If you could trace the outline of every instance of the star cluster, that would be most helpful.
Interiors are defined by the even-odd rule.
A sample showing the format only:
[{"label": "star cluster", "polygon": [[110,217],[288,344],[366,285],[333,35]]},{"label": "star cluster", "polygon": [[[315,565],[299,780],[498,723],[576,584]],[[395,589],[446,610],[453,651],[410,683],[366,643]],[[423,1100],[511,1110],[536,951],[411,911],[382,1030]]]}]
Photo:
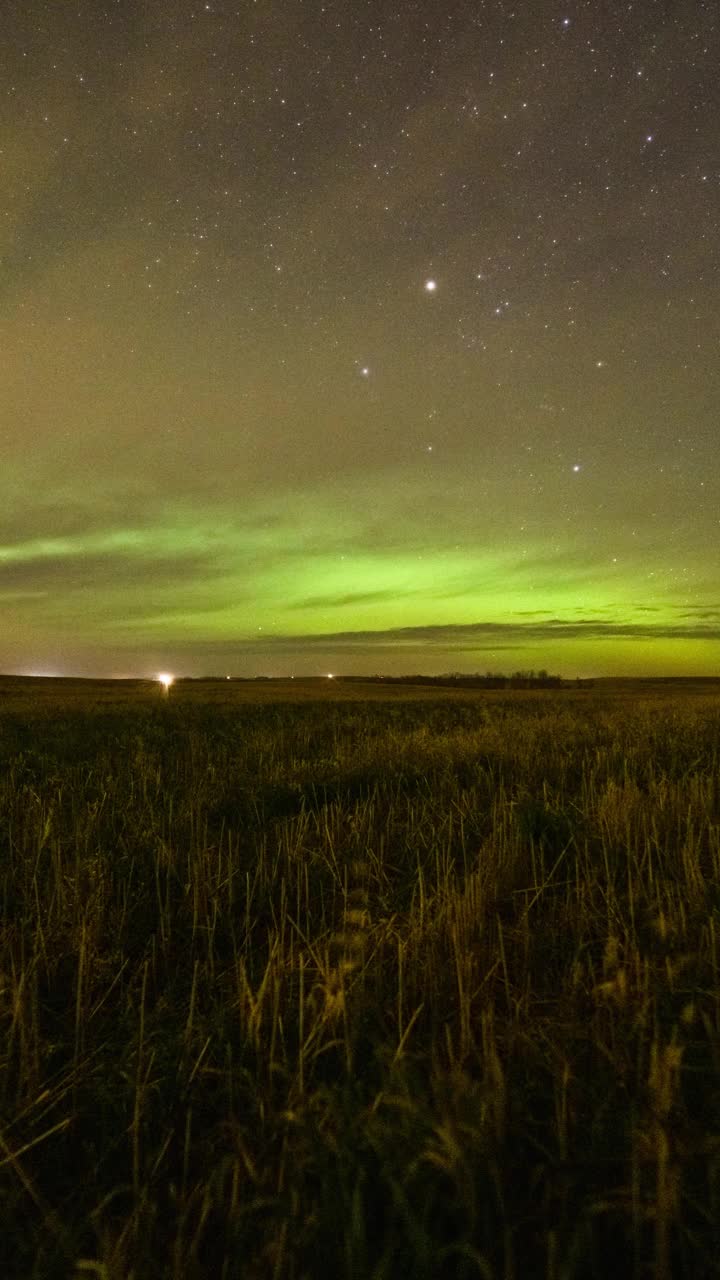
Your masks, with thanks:
[{"label": "star cluster", "polygon": [[545,666],[568,674],[717,671],[720,633],[720,268],[719,35],[715,3],[506,3],[261,0],[248,4],[77,0],[72,6],[7,0],[3,48],[0,219],[3,502],[0,511],[0,669],[128,674],[153,670],[267,672],[486,670]]}]

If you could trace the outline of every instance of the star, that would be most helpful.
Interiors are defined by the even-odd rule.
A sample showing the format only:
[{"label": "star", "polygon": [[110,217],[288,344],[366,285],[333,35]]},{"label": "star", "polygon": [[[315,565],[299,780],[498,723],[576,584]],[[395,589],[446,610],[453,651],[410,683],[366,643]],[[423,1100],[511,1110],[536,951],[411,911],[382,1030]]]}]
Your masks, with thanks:
[{"label": "star", "polygon": [[429,279],[425,281],[424,288],[426,292],[431,293],[435,292],[437,289],[437,282],[433,279]]}]

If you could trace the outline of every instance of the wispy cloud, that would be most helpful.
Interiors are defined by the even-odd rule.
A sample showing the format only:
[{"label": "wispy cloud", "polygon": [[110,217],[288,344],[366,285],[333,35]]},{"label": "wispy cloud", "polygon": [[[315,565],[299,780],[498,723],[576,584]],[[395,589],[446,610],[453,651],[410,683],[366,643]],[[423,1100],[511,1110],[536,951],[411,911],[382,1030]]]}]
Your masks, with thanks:
[{"label": "wispy cloud", "polygon": [[397,597],[397,591],[389,589],[364,592],[359,592],[336,595],[321,595],[307,597],[292,602],[288,607],[293,610],[341,608],[361,604],[371,604],[384,602]]},{"label": "wispy cloud", "polygon": [[362,645],[368,648],[414,644],[419,646],[448,645],[465,649],[490,647],[495,649],[500,642],[509,645],[527,642],[587,639],[600,640],[624,639],[649,640],[720,640],[720,618],[716,624],[700,621],[693,623],[659,623],[623,621],[608,621],[600,618],[573,620],[551,618],[544,621],[526,622],[483,622],[471,624],[417,626],[384,630],[347,631],[334,633],[268,637],[268,645],[292,643],[295,647]]}]

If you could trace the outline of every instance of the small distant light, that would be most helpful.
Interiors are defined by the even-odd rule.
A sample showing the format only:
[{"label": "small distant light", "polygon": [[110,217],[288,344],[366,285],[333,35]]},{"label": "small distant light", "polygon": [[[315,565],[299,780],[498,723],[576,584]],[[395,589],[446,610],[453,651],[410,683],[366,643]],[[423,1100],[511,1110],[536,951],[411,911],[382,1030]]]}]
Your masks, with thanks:
[{"label": "small distant light", "polygon": [[572,470],[576,473],[580,472],[581,468],[580,464],[574,464]]},{"label": "small distant light", "polygon": [[431,293],[437,291],[437,282],[433,279],[427,279],[424,286],[425,291]]},{"label": "small distant light", "polygon": [[163,686],[166,692],[167,692],[174,682],[174,675],[167,673],[160,673],[157,678],[159,683]]},{"label": "small distant light", "polygon": [[231,676],[230,675],[226,675],[225,679],[229,681],[231,678]]},{"label": "small distant light", "polygon": [[327,679],[331,680],[334,679],[334,675],[332,673],[328,673],[327,675]]}]

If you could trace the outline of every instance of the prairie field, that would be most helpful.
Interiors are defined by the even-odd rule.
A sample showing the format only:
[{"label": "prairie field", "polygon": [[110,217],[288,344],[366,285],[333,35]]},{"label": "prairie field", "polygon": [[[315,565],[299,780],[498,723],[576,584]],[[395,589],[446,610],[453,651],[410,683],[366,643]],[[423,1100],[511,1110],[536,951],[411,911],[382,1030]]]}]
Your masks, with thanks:
[{"label": "prairie field", "polygon": [[150,683],[6,680],[0,683],[0,1274],[9,1278],[337,1280],[576,1280],[720,1276],[720,684],[600,683],[593,688],[497,691],[316,682],[178,683],[167,696]]}]

